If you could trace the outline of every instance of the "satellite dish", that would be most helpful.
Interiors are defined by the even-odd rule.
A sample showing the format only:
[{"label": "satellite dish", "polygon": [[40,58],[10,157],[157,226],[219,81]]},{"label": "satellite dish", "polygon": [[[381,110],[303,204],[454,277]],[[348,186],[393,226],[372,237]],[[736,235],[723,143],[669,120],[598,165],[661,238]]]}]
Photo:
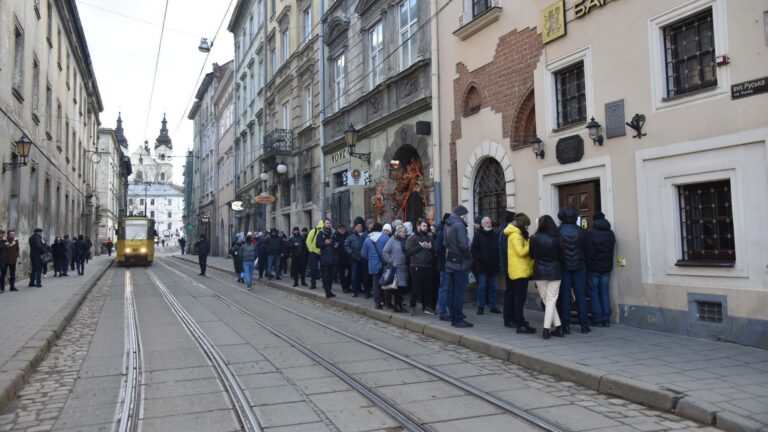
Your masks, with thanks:
[{"label": "satellite dish", "polygon": [[231,204],[231,206],[232,210],[236,211],[240,211],[243,210],[243,202],[241,201],[233,201]]}]

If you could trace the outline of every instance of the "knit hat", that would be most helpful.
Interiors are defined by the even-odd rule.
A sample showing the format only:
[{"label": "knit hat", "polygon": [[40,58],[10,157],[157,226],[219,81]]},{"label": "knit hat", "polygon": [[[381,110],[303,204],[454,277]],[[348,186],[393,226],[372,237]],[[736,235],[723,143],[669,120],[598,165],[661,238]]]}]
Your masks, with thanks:
[{"label": "knit hat", "polygon": [[392,231],[392,226],[388,223],[382,227],[382,232],[384,231],[388,231],[391,235]]},{"label": "knit hat", "polygon": [[517,213],[514,218],[515,224],[519,227],[524,227],[530,225],[530,218],[524,213]]},{"label": "knit hat", "polygon": [[354,219],[353,227],[354,226],[360,224],[364,226],[362,227],[366,227],[365,222],[365,220],[361,217],[359,216]]},{"label": "knit hat", "polygon": [[370,226],[374,224],[375,223],[374,219],[370,218],[366,221],[366,226]]},{"label": "knit hat", "polygon": [[467,208],[462,205],[458,205],[453,211],[453,213],[460,217],[462,217],[467,214],[468,214],[468,212]]},{"label": "knit hat", "polygon": [[397,219],[392,222],[393,229],[394,227],[395,229],[399,226],[403,224],[403,221],[401,219]]},{"label": "knit hat", "polygon": [[481,214],[477,214],[474,219],[474,223],[478,225],[482,224],[483,215]]},{"label": "knit hat", "polygon": [[398,225],[396,229],[396,234],[400,234],[398,233],[405,231],[407,235],[407,231],[408,231],[405,225]]},{"label": "knit hat", "polygon": [[505,214],[504,220],[506,223],[510,223],[514,220],[516,213],[512,211],[506,211]]}]

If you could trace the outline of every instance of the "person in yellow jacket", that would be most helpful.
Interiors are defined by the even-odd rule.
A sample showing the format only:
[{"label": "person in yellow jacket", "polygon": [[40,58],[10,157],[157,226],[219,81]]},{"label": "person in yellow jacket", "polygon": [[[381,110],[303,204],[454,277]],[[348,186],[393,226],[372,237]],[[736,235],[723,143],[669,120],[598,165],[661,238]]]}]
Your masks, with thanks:
[{"label": "person in yellow jacket", "polygon": [[527,297],[528,282],[533,270],[533,261],[529,255],[529,234],[527,229],[530,224],[530,218],[525,213],[517,213],[513,221],[504,229],[504,233],[507,237],[507,276],[511,281],[510,286],[513,292],[506,291],[504,301],[504,326],[509,327],[516,326],[518,334],[535,334],[535,329],[530,327],[524,316],[524,307]]},{"label": "person in yellow jacket", "polygon": [[320,254],[320,250],[316,245],[316,234],[324,228],[324,221],[321,219],[315,228],[311,229],[308,234],[306,240],[306,245],[309,253],[308,256],[308,266],[310,274],[310,285],[309,289],[316,289],[316,280],[318,279],[319,273],[318,269]]}]

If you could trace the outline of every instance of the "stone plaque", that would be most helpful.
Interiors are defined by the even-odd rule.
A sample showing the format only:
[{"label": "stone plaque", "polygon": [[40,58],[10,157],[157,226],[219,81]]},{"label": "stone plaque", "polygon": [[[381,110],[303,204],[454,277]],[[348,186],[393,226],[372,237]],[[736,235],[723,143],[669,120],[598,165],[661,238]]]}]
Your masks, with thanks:
[{"label": "stone plaque", "polygon": [[605,109],[606,129],[605,127],[606,138],[611,138],[626,135],[624,104],[624,100],[621,99],[616,101],[610,102],[605,104]]},{"label": "stone plaque", "polygon": [[580,161],[582,159],[584,152],[584,143],[582,138],[579,134],[561,138],[556,145],[556,159],[562,164],[566,164]]}]

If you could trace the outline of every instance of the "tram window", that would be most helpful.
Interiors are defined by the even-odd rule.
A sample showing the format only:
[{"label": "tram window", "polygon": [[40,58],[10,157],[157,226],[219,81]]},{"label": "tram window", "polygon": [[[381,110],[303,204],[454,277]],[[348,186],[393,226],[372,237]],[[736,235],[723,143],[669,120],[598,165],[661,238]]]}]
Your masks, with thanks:
[{"label": "tram window", "polygon": [[125,240],[147,240],[147,225],[145,221],[129,221],[131,220],[125,222]]}]

